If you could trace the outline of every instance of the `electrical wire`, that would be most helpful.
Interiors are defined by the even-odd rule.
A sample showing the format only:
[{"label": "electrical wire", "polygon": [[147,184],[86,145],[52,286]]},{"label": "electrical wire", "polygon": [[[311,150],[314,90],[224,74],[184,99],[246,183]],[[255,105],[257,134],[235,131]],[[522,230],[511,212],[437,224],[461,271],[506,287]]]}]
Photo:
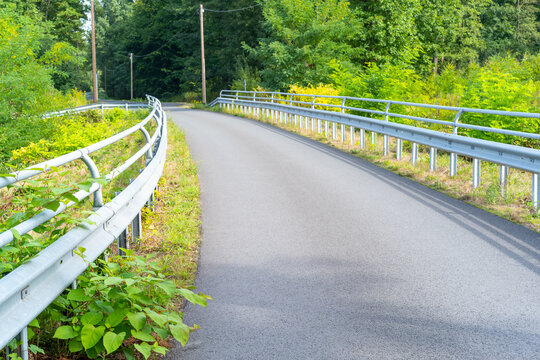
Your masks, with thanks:
[{"label": "electrical wire", "polygon": [[257,4],[250,6],[242,8],[227,10],[218,10],[208,9],[203,7],[203,9],[204,11],[220,13],[225,13],[241,11],[253,8],[262,5],[258,3]]},{"label": "electrical wire", "polygon": [[[253,8],[262,5],[258,3],[251,6],[246,7],[242,8],[227,10],[219,10],[209,9],[203,8],[204,11],[219,13],[224,13],[237,12]],[[149,53],[142,55],[134,54],[133,57],[136,58],[141,58],[149,56],[156,52],[157,52],[163,48],[171,42],[180,32],[179,32],[170,37],[168,41],[164,43],[157,49]]]},{"label": "electrical wire", "polygon": [[157,49],[149,53],[142,55],[138,55],[134,54],[133,57],[140,58],[146,57],[149,56],[154,53],[157,52],[163,48],[167,45],[175,38],[179,35],[181,31],[178,32],[169,38],[169,40],[164,43]]}]

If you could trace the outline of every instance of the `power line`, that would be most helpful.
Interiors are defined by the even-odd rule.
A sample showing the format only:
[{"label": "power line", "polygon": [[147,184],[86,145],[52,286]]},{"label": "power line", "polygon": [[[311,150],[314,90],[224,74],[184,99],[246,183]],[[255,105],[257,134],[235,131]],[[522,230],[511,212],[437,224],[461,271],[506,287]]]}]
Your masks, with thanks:
[{"label": "power line", "polygon": [[261,5],[258,2],[257,4],[250,6],[242,8],[227,10],[216,10],[204,8],[204,11],[220,13],[225,13],[241,11],[249,9],[254,8]]},{"label": "power line", "polygon": [[176,36],[180,34],[181,31],[179,31],[171,37],[170,36],[169,40],[164,43],[157,49],[149,53],[142,55],[133,55],[133,57],[142,58],[142,57],[146,57],[160,50],[170,43]]},{"label": "power line", "polygon": [[[165,47],[167,45],[175,38],[179,35],[181,31],[179,31],[171,37],[170,37],[168,41],[164,43],[157,49],[149,53],[142,55],[134,54],[133,57],[137,58],[141,58],[149,56],[159,51]],[[246,7],[242,8],[227,10],[216,10],[203,8],[203,11],[206,11],[218,13],[225,13],[236,12],[254,8],[261,5],[258,3],[251,6]]]}]

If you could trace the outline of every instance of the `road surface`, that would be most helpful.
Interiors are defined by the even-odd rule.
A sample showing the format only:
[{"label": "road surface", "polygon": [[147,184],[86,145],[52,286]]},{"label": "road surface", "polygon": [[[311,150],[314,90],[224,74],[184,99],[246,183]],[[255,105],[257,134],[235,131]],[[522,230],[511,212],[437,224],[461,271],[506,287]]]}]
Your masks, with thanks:
[{"label": "road surface", "polygon": [[193,158],[199,165],[202,212],[202,248],[196,284],[198,290],[214,297],[207,308],[187,306],[185,322],[202,326],[192,336],[184,350],[179,345],[168,354],[167,359],[534,359],[540,359],[540,235],[325,145],[255,121],[210,112],[169,108],[171,119],[186,132]]}]

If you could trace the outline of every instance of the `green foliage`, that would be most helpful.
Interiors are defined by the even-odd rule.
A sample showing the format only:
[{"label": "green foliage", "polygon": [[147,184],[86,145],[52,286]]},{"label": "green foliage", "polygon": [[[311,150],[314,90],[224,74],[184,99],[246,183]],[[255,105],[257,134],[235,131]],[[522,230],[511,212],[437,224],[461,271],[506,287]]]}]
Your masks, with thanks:
[{"label": "green foliage", "polygon": [[[73,35],[78,37],[78,41],[82,41],[80,26],[84,13],[80,12],[72,15],[78,17],[78,23],[68,31],[63,31],[65,19],[69,11],[59,11],[59,16],[47,21],[47,16],[52,16],[51,12],[40,12],[37,5],[37,1],[29,1],[16,0],[12,1],[0,0],[0,62],[4,65],[0,77],[0,122],[26,114],[36,114],[45,111],[54,101],[50,102],[47,98],[54,98],[57,94],[53,86],[67,91],[81,84],[75,84],[72,80],[75,67],[83,66],[83,53],[75,48]],[[52,7],[62,7],[63,2],[80,3],[79,0],[54,1]]]},{"label": "green foliage", "polygon": [[358,59],[355,44],[363,42],[360,23],[349,5],[348,1],[339,0],[309,1],[285,0],[273,0],[264,2],[263,9],[266,27],[270,30],[270,36],[262,40],[257,47],[244,46],[250,55],[265,65],[260,72],[263,80],[263,86],[272,89],[287,89],[292,84],[306,85],[329,81],[331,70],[328,64],[331,59],[338,58],[351,61]]},{"label": "green foliage", "polygon": [[[101,84],[106,84],[108,94],[115,97],[125,98],[129,97],[129,52],[134,54],[134,89],[136,97],[149,93],[162,98],[169,98],[179,94],[193,92],[201,94],[201,63],[199,21],[199,2],[191,0],[142,0],[134,2],[127,0],[114,0],[102,1],[98,9],[97,41],[98,47],[98,65],[102,72]],[[241,12],[217,13],[208,11],[204,13],[207,87],[210,96],[214,96],[222,89],[231,85],[234,77],[235,63],[243,56],[242,43],[254,46],[262,34],[261,7],[254,7]],[[210,0],[203,3],[205,8],[217,10],[248,7],[253,5],[253,0],[237,0],[225,2],[216,0]]]},{"label": "green foliage", "polygon": [[[207,296],[184,289],[178,289],[172,281],[165,278],[162,267],[148,257],[135,256],[131,250],[125,250],[127,256],[111,258],[107,261],[99,260],[89,265],[88,270],[78,278],[78,288],[69,290],[58,298],[54,302],[39,318],[42,328],[42,337],[38,346],[43,342],[44,346],[51,344],[51,340],[47,335],[53,331],[43,331],[51,327],[55,328],[53,338],[65,340],[57,351],[61,353],[65,351],[75,354],[83,352],[92,359],[115,353],[122,352],[129,358],[136,349],[147,360],[151,353],[165,354],[167,349],[158,343],[171,335],[184,346],[190,334],[195,328],[184,325],[181,315],[169,305],[174,298],[181,297],[197,305],[206,306]],[[85,250],[79,249],[81,253]]]},{"label": "green foliage", "polygon": [[73,194],[83,188],[87,190],[85,184],[57,182],[54,177],[65,177],[69,175],[70,171],[62,171],[55,168],[49,170],[48,176],[36,179],[28,180],[22,183],[17,183],[8,187],[11,192],[11,206],[18,210],[14,212],[9,209],[0,211],[0,232],[11,230],[14,240],[6,246],[0,248],[0,278],[14,269],[30,260],[40,251],[58,239],[74,226],[86,222],[86,219],[77,218],[68,213],[61,213],[38,227],[31,233],[21,234],[16,230],[11,228],[45,210],[57,211],[61,205],[66,205],[72,202],[76,205],[80,202]]},{"label": "green foliage", "polygon": [[147,111],[143,110],[126,114],[124,110],[119,109],[106,110],[103,118],[100,110],[91,111],[83,113],[45,119],[38,117],[21,118],[18,122],[11,122],[5,125],[0,125],[0,129],[4,130],[0,135],[0,158],[4,163],[0,167],[0,171],[7,171],[5,163],[18,166],[42,161],[46,159],[50,159],[86,146],[111,136],[137,123],[147,115]]},{"label": "green foliage", "polygon": [[392,63],[397,64],[416,57],[420,44],[415,20],[423,12],[423,2],[419,0],[392,0],[372,1],[350,0],[351,8],[355,9],[361,25],[360,32],[364,34],[364,38],[360,40],[359,46],[365,46],[365,51],[361,55],[357,64],[376,63]]},{"label": "green foliage", "polygon": [[[334,70],[332,80],[341,95],[425,103],[474,108],[527,112],[537,112],[539,107],[540,77],[539,79],[540,56],[528,57],[521,62],[511,57],[492,58],[483,68],[473,63],[465,70],[458,70],[453,66],[445,66],[439,76],[430,76],[426,81],[409,66],[386,64],[379,66],[373,63],[364,68],[356,68],[335,61],[330,64]],[[540,133],[540,120],[531,118],[510,118],[493,115],[465,113],[459,120],[463,123],[536,133]],[[460,129],[458,134],[536,148],[540,145],[537,141],[472,130]],[[444,120],[452,120],[454,112],[433,110],[416,107],[391,105],[392,112],[421,117],[426,117]],[[375,104],[359,101],[349,104],[359,107],[384,110],[384,104]],[[432,126],[436,130],[450,131],[449,127]],[[392,120],[408,124],[413,124],[411,120],[399,119]]]},{"label": "green foliage", "polygon": [[236,90],[252,90],[257,89],[261,81],[261,80],[256,68],[249,65],[246,59],[242,59],[238,61],[236,69],[235,79],[232,83],[230,88]]},{"label": "green foliage", "polygon": [[537,54],[540,50],[540,35],[538,23],[540,14],[540,10],[537,0],[522,0],[518,1],[502,0],[493,0],[490,6],[486,8],[481,15],[484,26],[482,32],[484,38],[486,42],[486,48],[485,53],[481,55],[485,59],[494,55],[506,55],[508,52],[517,54],[521,57],[525,54]]},{"label": "green foliage", "polygon": [[[484,67],[473,66],[469,71],[469,79],[461,100],[461,105],[465,107],[483,108],[512,111],[537,112],[540,106],[538,95],[540,91],[540,82],[538,78],[534,79],[529,67],[521,68],[520,63],[515,59],[509,57],[505,58],[494,58]],[[503,119],[499,116],[494,115],[466,114],[463,118],[462,122],[485,126],[536,133],[540,133],[540,119],[524,118]],[[529,139],[517,139],[499,134],[485,133],[474,130],[468,130],[467,135],[498,141],[533,147],[540,147],[540,142]],[[540,56],[536,56],[537,67]]]}]

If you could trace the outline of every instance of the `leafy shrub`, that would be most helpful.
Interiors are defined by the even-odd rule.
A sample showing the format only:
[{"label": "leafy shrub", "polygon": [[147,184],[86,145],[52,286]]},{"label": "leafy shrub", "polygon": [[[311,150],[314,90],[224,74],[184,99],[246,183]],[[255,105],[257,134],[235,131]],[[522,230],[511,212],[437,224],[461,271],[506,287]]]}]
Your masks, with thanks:
[{"label": "leafy shrub", "polygon": [[[319,84],[315,86],[311,85],[304,87],[297,85],[291,85],[289,89],[289,93],[302,94],[317,95],[321,95],[338,96],[339,94],[338,90],[332,85]],[[322,97],[317,97],[315,100],[316,103],[323,104],[341,105],[341,100]],[[313,98],[309,97],[293,97],[293,100],[296,101],[311,102]],[[332,111],[340,111],[340,109],[335,107],[329,107],[319,106],[316,108]],[[306,108],[311,106],[306,104]]]},{"label": "leafy shrub", "polygon": [[70,354],[85,353],[90,359],[101,358],[113,353],[123,352],[127,359],[134,359],[134,352],[138,351],[147,360],[152,352],[165,355],[167,348],[159,344],[171,335],[183,345],[187,342],[189,335],[195,328],[185,325],[179,312],[169,306],[172,299],[181,297],[195,304],[206,306],[208,296],[201,294],[195,294],[187,289],[178,289],[172,281],[165,278],[162,268],[149,257],[134,256],[132,250],[125,250],[127,256],[110,258],[108,261],[100,259],[90,265],[85,273],[78,278],[78,288],[68,290],[60,296],[38,318],[41,327],[37,332],[41,335],[35,346],[54,347],[54,343],[48,334],[54,333],[53,338],[64,340],[57,348],[47,349],[47,353]]},{"label": "leafy shrub", "polygon": [[183,98],[185,102],[191,103],[200,102],[201,100],[201,94],[198,92],[190,91],[183,93]]},{"label": "leafy shrub", "polygon": [[[415,71],[406,64],[369,64],[365,67],[360,68],[333,60],[330,64],[334,71],[332,79],[340,94],[353,97],[359,97],[476,108],[525,112],[538,112],[540,87],[540,55],[527,57],[521,62],[510,56],[493,58],[482,67],[473,63],[465,70],[456,70],[454,66],[448,65],[442,70],[440,76],[431,76],[426,79],[421,78]],[[465,113],[459,121],[470,124],[535,133],[540,133],[540,120],[531,118],[516,118],[491,115]],[[451,121],[456,112],[422,108],[413,106],[391,105],[391,112],[414,116]],[[460,129],[459,134],[479,138],[531,147],[540,147],[539,142],[531,140],[472,130]],[[380,104],[358,101],[353,101],[352,106],[369,109],[384,110],[385,104]],[[430,125],[426,123],[421,126],[446,131],[452,130],[449,126]],[[421,125],[411,120],[393,118],[392,121],[408,124]],[[373,117],[377,116],[359,113]]]},{"label": "leafy shrub", "polygon": [[[147,114],[146,110],[127,113],[121,109],[112,109],[106,111],[103,118],[100,110],[89,111],[84,113],[46,119],[33,118],[23,122],[24,126],[12,127],[16,139],[20,134],[15,133],[19,130],[28,131],[28,136],[18,141],[6,137],[5,141],[9,147],[3,151],[11,150],[11,163],[16,164],[21,164],[25,165],[56,157],[61,155],[89,145],[109,137],[135,124],[144,118]],[[35,122],[40,129],[37,133],[33,133],[31,128],[28,128],[28,122]],[[32,140],[41,135],[42,139]],[[19,144],[24,146],[16,148]]]}]

